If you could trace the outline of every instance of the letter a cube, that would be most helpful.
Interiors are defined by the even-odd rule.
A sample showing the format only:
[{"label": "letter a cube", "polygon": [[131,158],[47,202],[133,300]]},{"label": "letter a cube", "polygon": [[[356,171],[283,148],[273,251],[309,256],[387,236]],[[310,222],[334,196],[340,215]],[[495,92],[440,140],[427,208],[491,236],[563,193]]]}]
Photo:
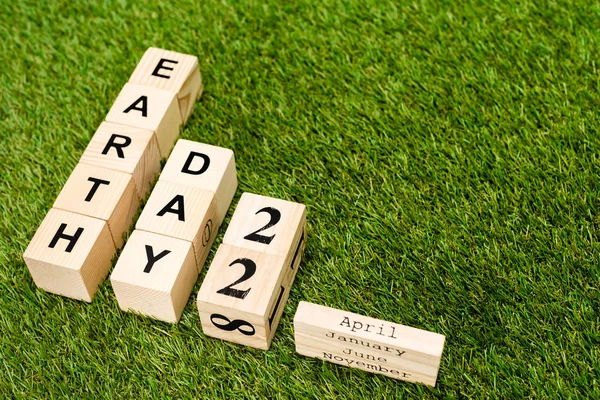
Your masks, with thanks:
[{"label": "letter a cube", "polygon": [[155,88],[127,83],[122,89],[106,117],[106,121],[110,122],[153,131],[156,136],[161,157],[167,157],[176,141],[182,121],[175,93]]}]

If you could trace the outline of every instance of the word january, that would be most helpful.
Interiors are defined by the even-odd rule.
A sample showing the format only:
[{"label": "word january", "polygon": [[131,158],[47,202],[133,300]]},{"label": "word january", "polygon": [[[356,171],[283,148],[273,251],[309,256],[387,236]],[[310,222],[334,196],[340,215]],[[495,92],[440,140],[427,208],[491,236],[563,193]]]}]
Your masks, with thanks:
[{"label": "word january", "polygon": [[326,337],[334,339],[336,338],[340,341],[346,342],[348,343],[361,345],[364,347],[370,348],[376,350],[389,352],[396,356],[400,357],[407,352],[406,351],[402,351],[398,349],[387,347],[389,346],[382,346],[376,343],[371,343],[367,341],[343,336],[339,335],[334,332],[329,332],[325,334]]}]

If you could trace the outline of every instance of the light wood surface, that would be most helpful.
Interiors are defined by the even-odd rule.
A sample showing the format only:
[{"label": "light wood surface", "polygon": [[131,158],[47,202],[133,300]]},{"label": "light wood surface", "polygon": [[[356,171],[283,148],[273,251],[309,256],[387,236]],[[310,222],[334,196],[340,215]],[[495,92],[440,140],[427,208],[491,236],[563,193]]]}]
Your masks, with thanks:
[{"label": "light wood surface", "polygon": [[196,101],[200,96],[202,92],[202,82],[197,57],[171,51],[155,48],[149,48],[145,53],[131,76],[129,82],[132,83],[170,91],[176,93],[183,123],[186,123],[193,110]]},{"label": "light wood surface", "polygon": [[128,83],[122,89],[106,117],[106,121],[154,131],[157,139],[160,153],[162,157],[167,157],[174,145],[182,122],[177,99],[175,93],[165,90]]},{"label": "light wood surface", "polygon": [[[269,348],[274,335],[294,281],[306,243],[305,229],[303,225],[296,239],[284,256],[223,244],[219,247],[199,292],[197,304],[203,329],[206,335],[265,350]],[[245,214],[235,214],[239,217]],[[235,329],[235,324],[240,326]]]},{"label": "light wood surface", "polygon": [[[198,308],[204,333],[208,335],[241,344],[262,349],[268,349],[275,332],[299,266],[302,253],[306,243],[306,234],[305,227],[306,213],[304,205],[267,197],[244,193],[233,215],[223,243],[219,248],[198,294]],[[266,213],[266,218],[258,214]]]},{"label": "light wood surface", "polygon": [[80,163],[75,168],[56,199],[53,207],[64,210],[100,219],[107,221],[110,232],[116,247],[120,248],[124,242],[123,235],[129,230],[139,206],[139,198],[136,192],[132,175],[109,169]]},{"label": "light wood surface", "polygon": [[138,196],[143,199],[147,194],[151,184],[159,173],[161,156],[158,147],[158,143],[153,131],[109,122],[103,122],[94,134],[80,160],[81,163],[107,168],[132,175]]},{"label": "light wood surface", "polygon": [[217,209],[217,218],[220,224],[226,215],[237,188],[237,179],[234,154],[232,150],[187,140],[179,139],[176,144],[158,180],[209,190],[214,193]]},{"label": "light wood surface", "polygon": [[110,279],[120,308],[125,311],[132,311],[167,322],[174,323],[178,322],[196,281],[198,274],[191,242],[144,231],[135,230],[127,242],[111,275]]},{"label": "light wood surface", "polygon": [[155,186],[136,224],[136,229],[147,231],[188,241],[192,243],[199,272],[203,266],[213,241],[219,228],[219,224],[216,218],[216,210],[213,193],[209,191],[182,185],[159,181]]},{"label": "light wood surface", "polygon": [[327,307],[301,301],[294,318],[294,325],[296,348],[299,353],[311,357],[315,357],[342,365],[359,368],[371,372],[380,373],[397,379],[423,383],[431,386],[435,385],[446,337],[439,334]]},{"label": "light wood surface", "polygon": [[[291,282],[284,282],[289,266],[285,264],[285,258],[226,245],[221,245],[217,251],[199,292],[197,304],[205,334],[238,343],[265,349],[269,347],[272,336],[271,331],[276,329],[278,321],[284,306]],[[218,327],[211,318],[215,313],[233,320],[239,319],[252,326],[255,333],[251,335],[245,335],[236,329],[229,331]],[[285,283],[286,298],[280,299],[281,288]],[[217,320],[217,324],[223,325],[223,319]],[[277,310],[273,309],[279,299]],[[242,277],[248,278],[239,282]],[[270,324],[269,318],[273,320]]]},{"label": "light wood surface", "polygon": [[[55,209],[51,209],[42,222],[23,255],[26,264],[37,286],[49,292],[84,301],[91,302],[99,285],[107,274],[111,266],[111,260],[116,250],[106,222],[101,220],[66,211]],[[78,230],[80,234],[76,236]]]},{"label": "light wood surface", "polygon": [[284,257],[288,257],[290,252],[295,250],[294,245],[300,238],[306,219],[306,207],[302,204],[249,193],[243,193],[232,217],[223,240],[224,244],[250,249]]}]

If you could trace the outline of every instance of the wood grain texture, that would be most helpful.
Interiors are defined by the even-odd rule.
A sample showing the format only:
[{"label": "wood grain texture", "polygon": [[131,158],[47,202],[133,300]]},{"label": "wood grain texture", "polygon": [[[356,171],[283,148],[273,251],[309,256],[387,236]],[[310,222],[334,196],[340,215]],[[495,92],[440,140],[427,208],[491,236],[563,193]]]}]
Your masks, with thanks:
[{"label": "wood grain texture", "polygon": [[162,157],[167,157],[172,149],[177,138],[182,121],[175,93],[165,90],[128,83],[122,89],[106,117],[106,121],[154,131],[157,139],[160,153]]},{"label": "wood grain texture", "polygon": [[[105,221],[58,209],[51,209],[42,222],[23,255],[26,264],[37,286],[49,292],[58,294],[75,299],[91,302],[99,286],[109,271],[111,264],[111,260],[116,250],[107,225]],[[58,232],[68,236],[75,236],[79,229],[81,233],[76,240],[60,238],[51,246]]]},{"label": "wood grain texture", "polygon": [[213,192],[192,187],[159,181],[153,190],[136,224],[136,229],[147,231],[188,241],[193,245],[198,271],[202,269],[208,253],[220,226],[216,218],[216,209]]},{"label": "wood grain texture", "polygon": [[[302,204],[249,193],[243,193],[232,217],[222,243],[238,247],[246,248],[287,258],[295,249],[294,245],[299,239],[302,234],[306,219],[306,207]],[[258,235],[271,238],[269,242],[252,240],[249,235],[260,230]],[[278,213],[278,219],[268,212],[264,209],[275,209]],[[264,227],[275,221],[278,220],[275,224],[263,230]]]},{"label": "wood grain texture", "polygon": [[234,154],[232,150],[187,140],[179,139],[176,144],[159,178],[160,181],[170,182],[198,188],[214,192],[217,209],[217,218],[220,224],[226,215],[238,186]]},{"label": "wood grain texture", "polygon": [[125,311],[133,311],[153,318],[172,323],[178,322],[189,297],[198,275],[192,246],[190,242],[143,231],[135,230],[132,234],[124,248],[111,275],[110,279],[120,308]]},{"label": "wood grain texture", "polygon": [[[273,331],[275,330],[289,291],[290,281],[285,282],[289,266],[284,258],[266,253],[225,245],[221,245],[217,251],[199,292],[197,303],[204,332],[207,335],[254,347],[265,349],[269,347]],[[221,329],[210,320],[214,314],[220,314],[232,320],[239,319],[253,326],[254,334],[246,335],[237,330],[229,331]],[[231,285],[249,272],[248,280]],[[237,291],[237,296],[231,295],[231,291]],[[244,267],[249,262],[252,266]],[[280,294],[286,296],[280,299]]]},{"label": "wood grain texture", "polygon": [[73,171],[56,199],[53,207],[67,211],[73,212],[107,221],[110,232],[116,247],[120,248],[124,243],[123,235],[129,230],[139,206],[139,198],[136,192],[132,175],[114,170],[85,164],[78,164]]},{"label": "wood grain texture", "polygon": [[170,91],[176,93],[183,123],[186,123],[193,110],[196,100],[201,96],[202,90],[202,82],[197,57],[172,51],[155,48],[149,48],[145,53],[131,76],[129,82],[132,83]]},{"label": "wood grain texture", "polygon": [[146,196],[151,185],[160,171],[160,163],[161,157],[158,147],[158,143],[153,131],[109,122],[103,122],[94,134],[81,158],[80,163],[107,168],[126,173],[132,174],[138,196],[142,199]]},{"label": "wood grain texture", "polygon": [[352,313],[301,301],[294,318],[294,327],[297,352],[306,356],[319,358],[342,365],[354,367],[399,379],[435,386],[445,340],[443,335]]}]

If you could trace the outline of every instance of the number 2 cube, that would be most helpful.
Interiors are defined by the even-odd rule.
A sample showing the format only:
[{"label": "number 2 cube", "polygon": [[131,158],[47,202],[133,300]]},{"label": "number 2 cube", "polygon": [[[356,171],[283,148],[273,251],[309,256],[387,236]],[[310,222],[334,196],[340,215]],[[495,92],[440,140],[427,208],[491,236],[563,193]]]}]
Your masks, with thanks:
[{"label": "number 2 cube", "polygon": [[306,240],[305,233],[306,210],[304,205],[296,203],[248,193],[244,193],[241,198],[224,237],[223,244],[219,247],[198,295],[198,308],[203,329],[207,335],[265,350],[269,348],[297,271]]}]

